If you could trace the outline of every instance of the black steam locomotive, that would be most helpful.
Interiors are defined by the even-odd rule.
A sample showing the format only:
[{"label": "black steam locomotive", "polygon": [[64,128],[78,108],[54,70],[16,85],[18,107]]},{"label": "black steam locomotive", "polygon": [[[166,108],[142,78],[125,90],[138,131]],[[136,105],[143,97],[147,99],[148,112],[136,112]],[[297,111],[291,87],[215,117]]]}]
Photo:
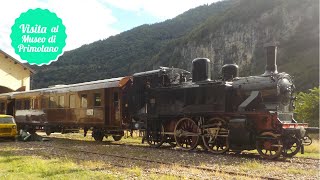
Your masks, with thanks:
[{"label": "black steam locomotive", "polygon": [[237,152],[256,149],[262,157],[270,159],[277,158],[281,155],[288,157],[295,156],[300,150],[303,154],[303,146],[309,143],[310,139],[306,134],[307,124],[296,122],[293,117],[294,99],[293,93],[295,88],[291,76],[283,72],[278,74],[276,62],[277,48],[275,44],[266,45],[267,59],[265,73],[259,76],[238,77],[238,66],[234,64],[227,64],[222,67],[222,79],[211,80],[210,60],[205,58],[199,58],[192,61],[192,78],[190,72],[181,69],[164,67],[157,70],[134,74],[132,86],[129,93],[129,113],[132,117],[135,129],[146,129],[145,139],[152,147],[160,147],[164,142],[188,150],[193,149],[199,145],[216,154],[224,153],[229,150]]}]

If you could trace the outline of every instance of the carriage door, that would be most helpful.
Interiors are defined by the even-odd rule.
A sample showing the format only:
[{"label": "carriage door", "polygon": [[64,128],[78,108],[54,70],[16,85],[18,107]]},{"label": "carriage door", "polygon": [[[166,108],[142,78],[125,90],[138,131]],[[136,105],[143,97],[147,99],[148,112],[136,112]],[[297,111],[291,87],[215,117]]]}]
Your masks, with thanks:
[{"label": "carriage door", "polygon": [[111,97],[112,97],[112,113],[111,113],[113,117],[111,119],[114,121],[111,124],[115,126],[121,126],[121,111],[120,94],[120,90],[116,88],[114,89],[113,89]]}]

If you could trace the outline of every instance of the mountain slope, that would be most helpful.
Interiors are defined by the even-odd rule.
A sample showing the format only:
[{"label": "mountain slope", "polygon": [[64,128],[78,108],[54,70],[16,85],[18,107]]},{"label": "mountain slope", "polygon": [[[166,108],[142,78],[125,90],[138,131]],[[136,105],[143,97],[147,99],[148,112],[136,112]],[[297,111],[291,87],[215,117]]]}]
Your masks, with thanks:
[{"label": "mountain slope", "polygon": [[128,75],[135,72],[150,70],[159,66],[173,66],[191,70],[191,61],[197,57],[208,57],[213,63],[212,69],[214,77],[219,77],[221,66],[226,63],[237,63],[240,67],[240,75],[255,75],[264,73],[265,59],[263,44],[272,41],[280,41],[278,56],[278,69],[295,76],[295,83],[300,91],[319,85],[319,2],[315,0],[306,0],[302,2],[298,0],[258,0],[229,0],[206,6],[201,6],[191,10],[171,20],[151,25],[144,25],[110,38],[87,45],[66,53],[56,62],[49,66],[37,68],[38,72],[34,78],[35,87],[45,87],[49,85],[63,83],[72,83]]},{"label": "mountain slope", "polygon": [[65,84],[88,81],[126,75],[136,72],[146,70],[144,64],[148,61],[171,41],[181,37],[205,21],[207,18],[223,12],[234,4],[234,1],[226,1],[208,5],[204,5],[190,10],[180,15],[173,19],[151,25],[143,25],[104,40],[101,40],[93,43],[65,53],[55,62],[48,66],[38,67],[34,67],[38,72],[33,79],[33,88],[46,87],[55,84]]}]

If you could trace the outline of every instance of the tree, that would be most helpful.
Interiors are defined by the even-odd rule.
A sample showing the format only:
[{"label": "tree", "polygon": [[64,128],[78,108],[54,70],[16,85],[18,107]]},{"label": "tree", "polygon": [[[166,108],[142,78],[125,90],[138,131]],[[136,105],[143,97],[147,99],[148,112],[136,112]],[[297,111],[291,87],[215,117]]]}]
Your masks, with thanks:
[{"label": "tree", "polygon": [[307,93],[301,92],[297,95],[296,107],[295,111],[297,114],[297,119],[304,122],[309,123],[309,126],[314,127],[316,126],[319,127],[319,101],[320,103],[319,94],[320,92],[319,87],[313,87],[315,88],[308,90],[311,92]]}]

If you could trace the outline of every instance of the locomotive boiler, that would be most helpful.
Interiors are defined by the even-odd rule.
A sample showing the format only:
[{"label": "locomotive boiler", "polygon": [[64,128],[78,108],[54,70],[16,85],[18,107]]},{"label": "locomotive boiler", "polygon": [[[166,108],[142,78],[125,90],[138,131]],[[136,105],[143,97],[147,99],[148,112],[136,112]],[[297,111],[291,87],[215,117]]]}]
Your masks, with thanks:
[{"label": "locomotive boiler", "polygon": [[183,149],[190,150],[200,146],[216,154],[220,154],[229,151],[240,152],[244,150],[257,150],[262,157],[270,159],[277,158],[282,155],[288,157],[293,156],[301,150],[303,154],[303,145],[310,139],[306,137],[306,130],[307,124],[298,123],[293,119],[294,98],[293,94],[294,90],[293,80],[289,74],[277,71],[276,59],[277,49],[276,44],[266,44],[266,65],[265,72],[260,76],[239,77],[239,67],[233,63],[222,66],[222,79],[211,79],[210,60],[205,58],[198,58],[192,61],[192,73],[181,69],[173,68],[163,68],[133,75],[133,84],[130,95],[129,108],[134,121],[134,128],[146,130],[145,140],[153,147],[159,147],[164,143],[168,143],[173,146],[177,145]]}]

